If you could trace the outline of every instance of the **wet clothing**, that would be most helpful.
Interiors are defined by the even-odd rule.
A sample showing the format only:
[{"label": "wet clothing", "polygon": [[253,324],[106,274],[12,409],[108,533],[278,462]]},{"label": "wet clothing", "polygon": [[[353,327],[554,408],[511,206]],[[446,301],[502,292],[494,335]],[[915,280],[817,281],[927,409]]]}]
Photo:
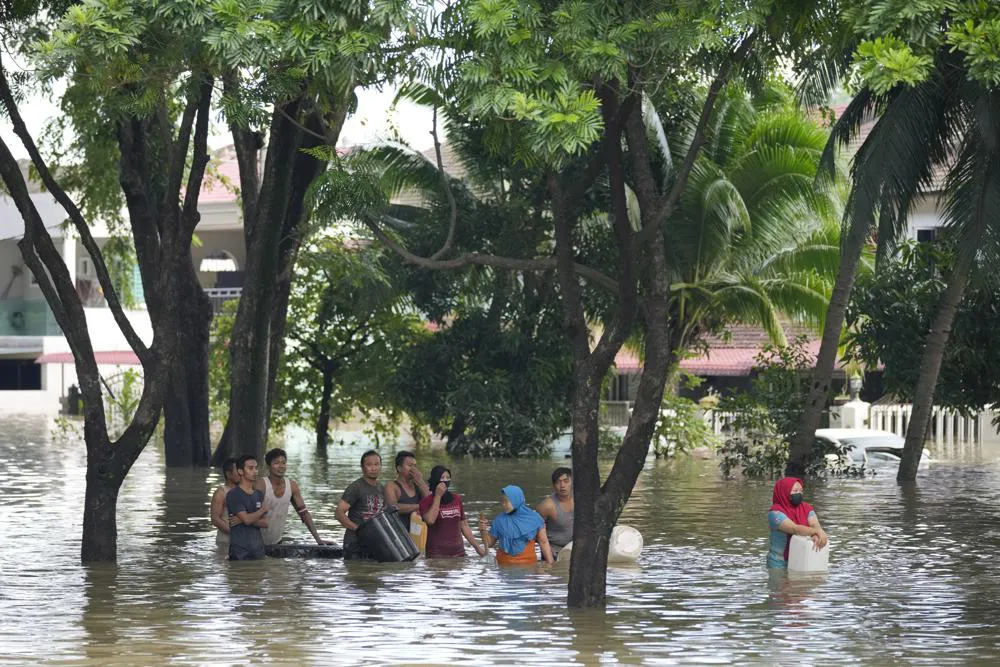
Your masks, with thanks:
[{"label": "wet clothing", "polygon": [[[768,522],[770,530],[770,546],[767,559],[767,568],[787,568],[787,550],[790,539],[790,535],[781,531],[778,526],[790,517],[779,511],[771,510],[768,514]],[[806,525],[808,525],[808,518],[816,516],[816,512],[812,511],[807,516],[807,521]]]},{"label": "wet clothing", "polygon": [[505,552],[502,548],[498,546],[496,558],[498,565],[513,565],[536,564],[539,562],[539,557],[536,551],[536,540],[532,539],[519,554],[511,555]]},{"label": "wet clothing", "polygon": [[546,519],[545,525],[548,538],[553,550],[554,555],[563,547],[573,540],[574,515],[572,510],[567,511],[563,509],[556,494],[552,494],[550,497],[555,507],[555,516]]},{"label": "wet clothing", "polygon": [[[415,491],[415,495],[407,495],[405,488],[397,481],[393,479],[393,483],[399,488],[399,496],[396,504],[419,504],[422,498],[420,489],[417,485],[413,485]],[[404,513],[400,511],[397,515],[404,529],[409,533],[410,523],[411,512]]]},{"label": "wet clothing", "polygon": [[[461,522],[467,520],[460,494],[452,493],[452,498],[450,503],[441,502],[437,519],[433,524],[427,523],[426,558],[461,557],[466,556]],[[419,504],[419,511],[422,517],[426,515],[434,503],[434,495],[429,495],[421,500]]]},{"label": "wet clothing", "polygon": [[[265,558],[264,543],[262,537],[262,532],[259,527],[240,523],[231,527],[229,551],[229,560],[253,560]],[[230,515],[235,516],[242,512],[253,513],[258,511],[263,505],[264,497],[262,493],[256,490],[251,493],[245,492],[241,487],[236,486],[226,495],[226,507]]]},{"label": "wet clothing", "polygon": [[545,525],[544,521],[539,514],[526,505],[523,491],[518,486],[508,485],[502,489],[502,493],[507,497],[513,507],[512,511],[500,514],[493,520],[490,531],[501,549],[508,555],[517,555],[522,553],[528,543],[534,541],[538,533]]},{"label": "wet clothing", "polygon": [[268,509],[267,520],[268,526],[262,529],[262,535],[265,545],[273,545],[281,541],[283,534],[289,506],[292,498],[291,480],[285,479],[284,490],[282,497],[277,497],[269,478],[265,476],[264,481],[265,488],[264,495],[264,502]]},{"label": "wet clothing", "polygon": [[797,484],[802,484],[800,479],[793,477],[785,477],[780,479],[775,483],[772,496],[772,503],[768,515],[768,521],[770,529],[770,549],[767,562],[769,567],[786,568],[787,564],[791,535],[783,532],[777,528],[785,519],[789,519],[798,525],[808,526],[810,517],[816,516],[812,506],[804,502],[794,506],[791,501],[791,489]]},{"label": "wet clothing", "polygon": [[[348,517],[351,522],[359,525],[381,511],[385,508],[384,487],[381,483],[370,484],[362,477],[351,483],[345,490],[341,499],[349,504]],[[372,557],[360,543],[354,530],[345,530],[343,545],[345,559],[371,559]]]}]

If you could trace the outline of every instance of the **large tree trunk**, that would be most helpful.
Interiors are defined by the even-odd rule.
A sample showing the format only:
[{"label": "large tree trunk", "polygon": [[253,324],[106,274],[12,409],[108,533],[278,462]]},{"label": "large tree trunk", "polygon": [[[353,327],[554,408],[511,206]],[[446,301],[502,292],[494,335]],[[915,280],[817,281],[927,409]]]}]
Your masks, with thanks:
[{"label": "large tree trunk", "polygon": [[323,384],[320,407],[316,427],[316,444],[318,452],[325,452],[328,444],[329,435],[330,413],[330,406],[332,398],[334,379],[334,369],[328,363],[328,367],[323,372]]},{"label": "large tree trunk", "polygon": [[174,304],[163,304],[167,308],[176,308],[176,317],[185,324],[179,333],[178,345],[183,362],[170,369],[171,381],[164,407],[164,440],[165,462],[168,467],[206,466],[212,456],[209,433],[208,380],[209,333],[212,314],[210,303],[195,275],[189,251],[184,258],[178,258],[178,272],[182,272],[185,298]]},{"label": "large tree trunk", "polygon": [[963,297],[973,263],[973,252],[961,252],[940,302],[930,330],[926,338],[909,422],[907,430],[902,460],[896,476],[899,482],[915,480],[933,407],[934,395],[942,362],[957,308]]},{"label": "large tree trunk", "polygon": [[804,466],[812,451],[816,431],[819,427],[831,390],[841,333],[861,257],[870,232],[870,217],[865,216],[852,224],[842,244],[837,276],[828,308],[820,347],[804,407],[797,430],[789,449],[789,465]]},{"label": "large tree trunk", "polygon": [[98,434],[92,434],[99,442],[87,442],[88,458],[86,478],[87,482],[84,503],[84,515],[81,551],[82,563],[115,561],[117,553],[117,535],[116,512],[118,493],[124,478],[106,469],[104,461],[96,452],[109,450],[112,446],[108,439]]},{"label": "large tree trunk", "polygon": [[286,166],[293,161],[301,140],[301,129],[289,119],[298,116],[299,101],[283,105],[283,113],[275,112],[271,126],[269,146],[258,209],[248,249],[246,277],[234,325],[231,343],[231,395],[229,420],[230,444],[237,443],[244,451],[263,457],[267,436],[267,393],[269,377],[270,327],[279,261],[278,252],[291,186],[291,170]]},{"label": "large tree trunk", "polygon": [[[212,458],[213,464],[236,454],[236,442],[246,451],[262,455],[266,442],[283,346],[288,304],[295,263],[302,240],[306,191],[325,166],[323,161],[303,153],[298,149],[318,146],[321,142],[316,135],[323,125],[312,114],[307,122],[308,133],[288,118],[298,116],[299,100],[283,105],[284,113],[274,113],[270,132],[268,155],[258,197],[245,192],[244,212],[246,217],[252,215],[254,220],[247,225],[248,275],[234,324],[231,347],[231,396],[230,413],[221,441]],[[343,115],[337,117],[335,128],[337,135],[343,122]],[[241,164],[241,176],[250,167]]]}]

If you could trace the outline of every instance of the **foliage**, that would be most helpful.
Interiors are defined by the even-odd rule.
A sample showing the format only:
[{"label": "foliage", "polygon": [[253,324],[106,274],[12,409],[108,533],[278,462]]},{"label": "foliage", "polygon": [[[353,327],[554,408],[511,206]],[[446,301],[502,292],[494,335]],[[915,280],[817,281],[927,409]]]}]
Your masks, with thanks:
[{"label": "foliage", "polygon": [[[423,337],[421,321],[412,314],[401,294],[390,284],[381,265],[382,251],[376,246],[357,246],[331,236],[320,236],[306,246],[300,256],[290,298],[285,350],[282,359],[274,410],[277,423],[315,424],[325,409],[331,420],[347,420],[356,410],[364,417],[373,437],[379,438],[397,433],[402,416],[393,399],[390,388],[405,350]],[[328,393],[324,392],[324,381],[331,382]]]},{"label": "foliage", "polygon": [[1000,7],[997,3],[978,0],[886,0],[874,3],[860,3],[845,15],[854,21],[856,30],[863,38],[856,51],[857,78],[877,93],[882,94],[899,85],[911,86],[927,80],[933,75],[938,54],[948,51],[956,55],[971,80],[988,87],[1000,86]]},{"label": "foliage", "polygon": [[[917,386],[922,350],[937,307],[947,286],[947,277],[955,260],[954,245],[943,238],[931,243],[909,243],[902,246],[895,256],[884,262],[877,273],[860,280],[854,290],[848,313],[848,355],[869,368],[884,366],[883,380],[885,392],[904,402],[912,401]],[[1000,402],[1000,381],[994,369],[1000,368],[1000,305],[997,300],[997,284],[992,276],[980,276],[967,290],[956,314],[935,390],[935,403],[968,413],[979,411],[986,405]]]},{"label": "foliage", "polygon": [[[667,220],[668,258],[672,283],[672,313],[681,351],[696,345],[702,334],[719,332],[726,324],[737,322],[762,326],[778,346],[785,343],[781,319],[822,323],[839,259],[840,194],[826,182],[817,183],[816,176],[827,133],[792,104],[789,90],[775,82],[755,98],[734,85],[727,91],[676,212]],[[682,153],[689,139],[685,135],[660,149],[664,155]]]},{"label": "foliage", "polygon": [[109,425],[109,433],[112,439],[117,438],[132,421],[139,404],[143,387],[143,377],[140,371],[129,368],[106,380],[104,396],[106,418]]},{"label": "foliage", "polygon": [[[209,359],[209,411],[212,420],[222,422],[228,414],[229,408],[231,374],[230,363],[231,356],[229,349],[236,312],[239,304],[238,298],[224,303],[220,312],[216,312],[212,320],[210,334]],[[273,419],[277,421],[280,427],[283,415],[274,414]]]},{"label": "foliage", "polygon": [[705,420],[697,403],[668,390],[664,395],[660,415],[655,428],[652,445],[656,458],[676,456],[696,448],[707,447],[715,450],[720,443],[712,428]]},{"label": "foliage", "polygon": [[[746,477],[774,477],[782,474],[788,459],[788,442],[795,432],[808,390],[813,359],[807,349],[807,338],[799,337],[787,346],[781,347],[769,345],[758,355],[754,378],[748,391],[736,391],[720,400],[718,409],[728,420],[724,429],[724,441],[719,449],[720,467],[724,475],[731,476],[737,469]],[[807,476],[825,473],[828,464],[826,455],[843,453],[814,447],[805,463]]]}]

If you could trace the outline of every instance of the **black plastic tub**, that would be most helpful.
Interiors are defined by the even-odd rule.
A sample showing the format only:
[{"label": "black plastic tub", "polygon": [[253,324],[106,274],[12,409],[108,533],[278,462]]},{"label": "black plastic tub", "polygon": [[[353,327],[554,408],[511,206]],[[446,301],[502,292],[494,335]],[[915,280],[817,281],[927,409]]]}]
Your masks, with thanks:
[{"label": "black plastic tub", "polygon": [[419,556],[420,552],[400,523],[397,510],[394,508],[375,515],[360,525],[357,531],[358,539],[368,552],[379,562],[398,562],[411,561]]}]

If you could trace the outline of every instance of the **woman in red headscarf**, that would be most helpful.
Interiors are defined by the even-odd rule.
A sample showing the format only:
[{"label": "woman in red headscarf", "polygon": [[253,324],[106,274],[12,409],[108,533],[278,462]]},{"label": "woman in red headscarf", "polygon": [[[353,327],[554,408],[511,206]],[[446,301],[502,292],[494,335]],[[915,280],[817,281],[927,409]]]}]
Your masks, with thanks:
[{"label": "woman in red headscarf", "polygon": [[827,534],[823,531],[816,514],[811,505],[803,501],[803,485],[801,479],[794,477],[784,477],[775,483],[772,499],[773,503],[768,514],[768,522],[770,529],[770,548],[767,561],[768,568],[787,568],[790,539],[793,534],[811,537],[817,549],[821,549],[827,544]]}]

